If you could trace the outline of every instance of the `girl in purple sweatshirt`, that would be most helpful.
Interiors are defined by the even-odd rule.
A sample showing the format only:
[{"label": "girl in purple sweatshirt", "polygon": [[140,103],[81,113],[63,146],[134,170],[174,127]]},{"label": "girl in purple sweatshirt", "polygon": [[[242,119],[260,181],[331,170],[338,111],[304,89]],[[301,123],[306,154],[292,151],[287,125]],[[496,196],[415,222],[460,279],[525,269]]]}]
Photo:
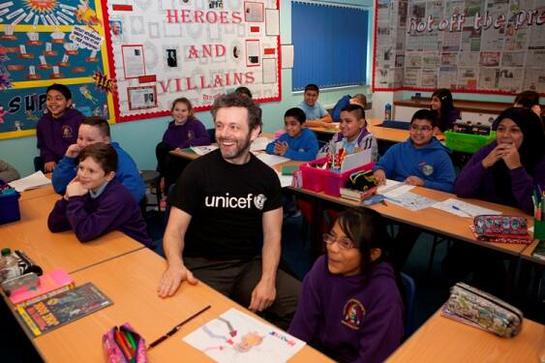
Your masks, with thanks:
[{"label": "girl in purple sweatshirt", "polygon": [[454,192],[460,197],[477,198],[497,203],[516,207],[530,214],[534,211],[531,197],[536,184],[545,189],[545,133],[540,118],[531,110],[520,108],[509,108],[502,112],[491,127],[497,132],[496,140],[477,151],[463,169],[454,184]]},{"label": "girl in purple sweatshirt", "polygon": [[114,179],[117,168],[117,153],[110,144],[100,143],[95,143],[84,148],[79,155],[79,163],[76,177],[68,184],[64,197],[58,200],[48,218],[48,226],[51,232],[59,232],[73,229],[80,242],[86,242],[97,238],[113,230],[118,230],[147,246],[151,246],[151,242],[146,229],[146,225],[138,205],[127,189]]},{"label": "girl in purple sweatshirt", "polygon": [[376,211],[368,211],[349,210],[339,216],[330,233],[324,234],[324,241],[327,245],[327,254],[319,258],[304,279],[297,310],[289,329],[289,333],[307,342],[337,361],[344,362],[383,362],[402,342],[404,326],[403,321],[404,308],[392,266],[383,260],[382,244],[386,237],[383,221]]},{"label": "girl in purple sweatshirt", "polygon": [[174,99],[171,110],[173,120],[169,123],[162,140],[156,147],[156,155],[158,163],[157,169],[164,178],[164,189],[167,190],[169,185],[174,183],[181,172],[187,163],[187,161],[170,155],[170,151],[176,149],[182,149],[194,146],[210,145],[211,141],[207,131],[205,127],[198,119],[194,117],[191,102],[185,97]]}]

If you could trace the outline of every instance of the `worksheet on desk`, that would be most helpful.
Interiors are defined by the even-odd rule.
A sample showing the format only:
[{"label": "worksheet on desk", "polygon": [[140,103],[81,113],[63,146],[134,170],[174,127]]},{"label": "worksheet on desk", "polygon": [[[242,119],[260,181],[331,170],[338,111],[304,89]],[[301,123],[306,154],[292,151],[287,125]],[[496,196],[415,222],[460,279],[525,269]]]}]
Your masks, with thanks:
[{"label": "worksheet on desk", "polygon": [[448,199],[437,203],[431,207],[462,217],[470,217],[472,218],[478,215],[501,215],[502,212],[482,207],[472,204],[453,198]]},{"label": "worksheet on desk", "polygon": [[285,362],[305,346],[304,342],[272,326],[262,322],[238,310],[233,308],[205,324],[182,339],[217,362],[231,362],[266,363]]}]

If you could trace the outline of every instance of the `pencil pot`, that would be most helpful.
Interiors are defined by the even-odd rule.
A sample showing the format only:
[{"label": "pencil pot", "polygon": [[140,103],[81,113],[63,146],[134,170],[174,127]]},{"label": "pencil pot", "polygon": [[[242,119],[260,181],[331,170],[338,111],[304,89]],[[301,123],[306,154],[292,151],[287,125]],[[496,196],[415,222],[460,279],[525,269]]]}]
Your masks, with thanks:
[{"label": "pencil pot", "polygon": [[534,220],[534,239],[543,240],[545,240],[545,221],[541,220]]},{"label": "pencil pot", "polygon": [[105,361],[109,363],[122,363],[127,362],[146,363],[148,362],[145,341],[128,323],[126,323],[118,327],[116,326],[106,332],[102,338],[102,343],[105,356]]},{"label": "pencil pot", "polygon": [[11,188],[3,189],[0,195],[0,224],[16,221],[20,219],[20,212],[18,200],[20,196],[18,192]]}]

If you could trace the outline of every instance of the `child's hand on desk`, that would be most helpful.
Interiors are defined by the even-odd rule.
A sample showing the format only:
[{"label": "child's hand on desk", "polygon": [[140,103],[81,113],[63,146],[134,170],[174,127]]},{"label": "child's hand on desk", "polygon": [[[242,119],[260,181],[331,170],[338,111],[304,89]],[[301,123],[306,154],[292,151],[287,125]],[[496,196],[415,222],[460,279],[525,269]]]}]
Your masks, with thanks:
[{"label": "child's hand on desk", "polygon": [[410,177],[406,178],[405,183],[410,185],[417,186],[424,186],[424,180],[416,176],[408,176]]},{"label": "child's hand on desk", "polygon": [[84,188],[77,176],[68,184],[68,185],[66,189],[65,197],[66,197],[82,196],[88,193],[88,189]]},{"label": "child's hand on desk", "polygon": [[66,157],[72,158],[76,158],[78,157],[80,152],[81,152],[81,147],[77,144],[73,144],[69,146],[65,154]]},{"label": "child's hand on desk", "polygon": [[276,142],[274,146],[274,153],[281,156],[285,154],[287,152],[288,148],[288,144],[285,142]]},{"label": "child's hand on desk", "polygon": [[380,169],[376,169],[373,174],[379,186],[380,185],[384,185],[386,182],[386,176],[384,170]]},{"label": "child's hand on desk", "polygon": [[49,173],[53,171],[56,166],[56,162],[55,161],[52,161],[44,163],[44,171],[45,173]]}]

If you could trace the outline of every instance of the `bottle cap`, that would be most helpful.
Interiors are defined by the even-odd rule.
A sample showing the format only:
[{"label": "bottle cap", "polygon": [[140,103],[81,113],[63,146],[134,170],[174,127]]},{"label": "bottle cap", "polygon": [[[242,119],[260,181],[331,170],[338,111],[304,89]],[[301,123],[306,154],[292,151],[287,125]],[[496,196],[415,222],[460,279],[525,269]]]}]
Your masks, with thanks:
[{"label": "bottle cap", "polygon": [[1,253],[2,256],[7,256],[11,254],[11,249],[9,248],[3,248],[0,253]]}]

